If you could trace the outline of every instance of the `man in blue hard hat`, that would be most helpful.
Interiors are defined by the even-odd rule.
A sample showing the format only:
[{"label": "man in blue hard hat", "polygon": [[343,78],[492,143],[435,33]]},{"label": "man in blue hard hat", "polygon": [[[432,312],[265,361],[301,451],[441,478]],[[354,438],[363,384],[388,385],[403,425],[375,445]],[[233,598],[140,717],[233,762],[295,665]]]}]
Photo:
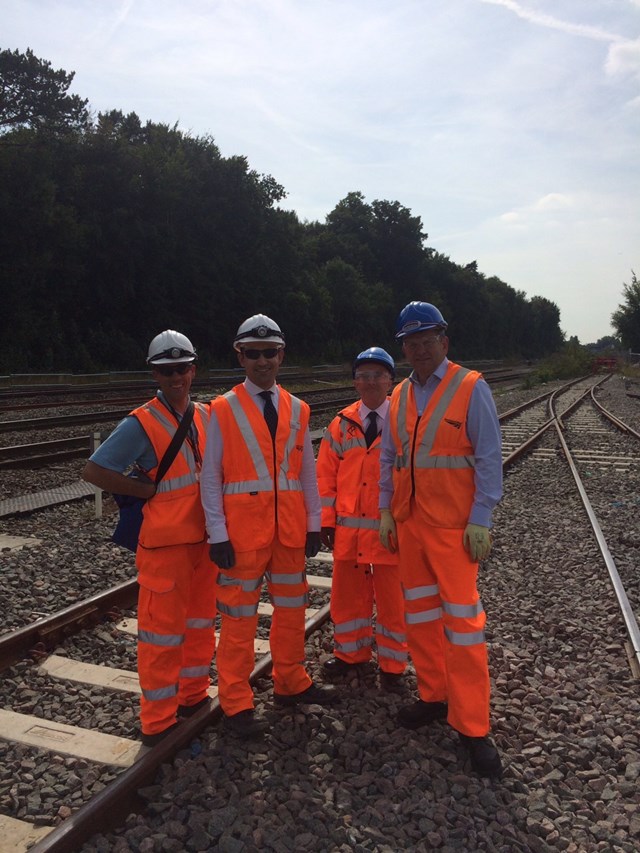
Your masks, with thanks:
[{"label": "man in blue hard hat", "polygon": [[398,552],[405,608],[409,649],[416,670],[419,700],[399,711],[398,723],[413,730],[444,717],[459,734],[475,771],[484,776],[499,776],[502,768],[499,753],[489,737],[489,675],[484,629],[486,618],[476,587],[479,560],[487,558],[491,547],[490,529],[492,511],[502,494],[501,436],[496,410],[489,388],[478,372],[466,369],[448,360],[447,324],[438,308],[428,302],[410,302],[399,315],[396,335],[413,370],[410,376],[394,389],[382,439],[380,493],[380,539],[387,549]]},{"label": "man in blue hard hat", "polygon": [[395,367],[393,359],[383,348],[373,346],[359,353],[353,364],[354,383],[360,399],[339,412],[327,428],[320,446],[317,462],[318,482],[322,504],[322,540],[334,555],[331,598],[331,615],[334,626],[334,655],[324,663],[324,672],[332,677],[344,675],[372,659],[373,643],[373,607],[375,598],[376,612],[375,636],[381,687],[393,690],[400,684],[408,659],[402,592],[399,579],[397,555],[389,552],[379,541],[378,481],[379,476],[380,434],[389,409],[388,395],[393,385]]}]

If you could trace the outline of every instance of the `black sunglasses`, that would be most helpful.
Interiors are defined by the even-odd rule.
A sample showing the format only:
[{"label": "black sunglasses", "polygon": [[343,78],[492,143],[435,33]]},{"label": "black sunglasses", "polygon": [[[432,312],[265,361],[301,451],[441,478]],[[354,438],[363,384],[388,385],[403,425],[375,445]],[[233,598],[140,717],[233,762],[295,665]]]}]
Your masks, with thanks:
[{"label": "black sunglasses", "polygon": [[274,348],[260,349],[255,349],[243,348],[242,351],[243,355],[252,360],[258,360],[262,355],[267,359],[271,359],[277,356],[281,348],[275,347]]},{"label": "black sunglasses", "polygon": [[154,365],[154,369],[160,374],[165,377],[169,377],[175,373],[182,375],[186,374],[192,368],[192,363],[180,363],[176,365]]}]

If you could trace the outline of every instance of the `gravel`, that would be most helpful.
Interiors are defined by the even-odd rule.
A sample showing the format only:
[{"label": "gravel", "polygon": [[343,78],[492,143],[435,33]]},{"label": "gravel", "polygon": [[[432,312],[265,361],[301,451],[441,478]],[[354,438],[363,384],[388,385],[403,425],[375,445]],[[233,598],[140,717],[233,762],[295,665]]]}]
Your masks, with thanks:
[{"label": "gravel", "polygon": [[[340,706],[324,710],[316,706],[284,711],[273,708],[269,679],[260,679],[256,699],[272,725],[264,741],[253,745],[224,736],[216,725],[162,770],[142,795],[148,806],[144,815],[132,815],[118,832],[93,837],[82,851],[327,851],[568,851],[574,853],[637,851],[640,846],[640,699],[625,656],[623,623],[567,466],[535,458],[516,463],[505,477],[505,496],[495,513],[494,550],[482,568],[479,583],[488,619],[487,631],[492,679],[492,726],[506,768],[502,781],[483,780],[473,774],[455,733],[443,722],[411,733],[395,725],[398,708],[415,697],[415,676],[410,673],[401,692],[382,691],[374,666],[365,667],[339,684],[344,697]],[[42,536],[43,545],[12,554],[10,571],[2,554],[2,605],[17,625],[29,620],[28,612],[58,608],[101,582],[102,587],[133,576],[133,556],[107,543],[114,519],[93,520],[90,501],[24,517],[0,520],[0,532]],[[0,807],[6,814],[54,824],[86,797],[92,785],[104,784],[104,769],[66,758],[45,769],[38,751],[0,743]],[[11,707],[11,695],[42,713],[134,737],[137,700],[70,685],[54,690],[25,663],[11,670],[0,691],[0,706]],[[619,570],[637,578],[640,542],[637,530],[640,477],[637,464],[624,476],[592,466],[588,487]],[[623,380],[613,376],[597,393],[601,402],[640,432],[640,400],[626,396]],[[135,669],[134,641],[105,625],[99,643],[101,660],[123,668]],[[327,625],[306,645],[310,671],[321,682],[321,664],[332,653],[332,631]],[[95,641],[82,636],[65,644],[65,654],[93,660]],[[532,392],[495,393],[498,409],[503,412],[530,397]],[[637,460],[636,442],[623,440]],[[44,578],[49,589],[35,587]]]}]

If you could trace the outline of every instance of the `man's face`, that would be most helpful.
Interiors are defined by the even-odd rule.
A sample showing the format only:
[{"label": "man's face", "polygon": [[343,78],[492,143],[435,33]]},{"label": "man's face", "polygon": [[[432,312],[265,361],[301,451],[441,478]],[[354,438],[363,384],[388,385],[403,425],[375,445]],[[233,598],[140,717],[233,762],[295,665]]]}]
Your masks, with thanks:
[{"label": "man's face", "polygon": [[158,365],[153,367],[153,374],[154,380],[169,402],[174,408],[179,409],[182,403],[186,402],[196,370],[195,363],[179,363]]},{"label": "man's face", "polygon": [[393,382],[390,371],[380,363],[359,364],[355,369],[354,380],[355,388],[365,406],[372,410],[377,409],[384,401],[391,389]]},{"label": "man's face", "polygon": [[420,381],[424,382],[436,369],[443,361],[448,351],[448,339],[444,333],[436,329],[430,329],[408,335],[403,341],[403,350],[405,357],[416,373]]},{"label": "man's face", "polygon": [[245,372],[248,379],[264,390],[270,389],[275,382],[279,369],[284,357],[284,348],[270,342],[263,341],[247,343],[238,353],[238,359]]}]

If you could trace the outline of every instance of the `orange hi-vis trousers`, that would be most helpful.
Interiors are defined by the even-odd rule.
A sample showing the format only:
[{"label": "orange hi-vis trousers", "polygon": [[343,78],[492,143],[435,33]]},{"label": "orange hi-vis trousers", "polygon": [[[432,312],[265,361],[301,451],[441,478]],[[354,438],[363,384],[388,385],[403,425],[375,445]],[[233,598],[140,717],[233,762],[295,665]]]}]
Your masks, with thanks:
[{"label": "orange hi-vis trousers", "polygon": [[265,578],[273,609],[269,640],[273,665],[272,670],[275,693],[294,695],[307,689],[312,682],[304,667],[305,651],[305,610],[308,603],[308,585],[306,577],[304,548],[290,548],[282,545],[276,536],[269,547],[253,551],[236,552],[236,565],[230,569],[220,569],[217,584],[217,599],[221,622],[216,661],[218,674],[218,697],[224,713],[229,716],[254,707],[253,691],[249,679],[255,664],[254,644],[258,619],[258,607],[262,585]]},{"label": "orange hi-vis trousers", "polygon": [[334,649],[337,657],[351,664],[367,662],[372,658],[373,632],[372,617],[375,594],[376,612],[376,638],[378,665],[382,671],[400,674],[405,670],[408,657],[403,598],[398,566],[389,564],[358,564],[351,560],[334,560],[330,610],[334,628]]},{"label": "orange hi-vis trousers", "polygon": [[463,530],[429,527],[413,500],[408,520],[397,525],[400,570],[403,589],[409,650],[416,670],[419,696],[425,702],[448,702],[448,722],[455,730],[472,737],[483,737],[489,730],[489,702],[490,688],[487,651],[484,633],[486,617],[476,587],[478,563],[472,561],[463,546]]},{"label": "orange hi-vis trousers", "polygon": [[209,560],[209,543],[170,546],[153,549],[138,548],[136,554],[140,587],[138,605],[138,673],[142,692],[140,714],[143,734],[153,734],[163,731],[175,722],[178,705],[192,705],[204,698],[210,685],[210,667],[215,650],[216,586],[217,566]]}]

